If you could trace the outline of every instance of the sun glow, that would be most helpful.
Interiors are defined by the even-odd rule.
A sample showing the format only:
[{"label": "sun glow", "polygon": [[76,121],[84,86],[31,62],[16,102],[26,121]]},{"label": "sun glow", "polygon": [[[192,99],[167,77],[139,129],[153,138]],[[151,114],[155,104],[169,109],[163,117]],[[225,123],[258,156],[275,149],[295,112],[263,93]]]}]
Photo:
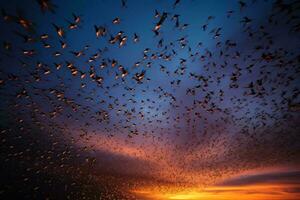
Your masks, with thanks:
[{"label": "sun glow", "polygon": [[245,200],[268,200],[270,199],[275,200],[292,199],[297,197],[290,193],[286,193],[286,189],[290,187],[290,185],[253,185],[251,186],[222,187],[209,187],[204,189],[194,188],[169,187],[155,187],[143,188],[132,192],[141,198],[139,199],[156,200],[230,200],[234,199]]},{"label": "sun glow", "polygon": [[136,194],[142,198],[157,200],[199,200],[203,198],[205,198],[205,194],[201,192],[196,191],[192,191],[189,189],[179,188],[173,188],[162,187],[158,188],[146,188],[139,190],[132,191]]},{"label": "sun glow", "polygon": [[204,193],[195,192],[191,192],[186,194],[181,194],[169,195],[168,199],[177,200],[198,200],[202,197],[204,197],[206,196],[202,194]]}]

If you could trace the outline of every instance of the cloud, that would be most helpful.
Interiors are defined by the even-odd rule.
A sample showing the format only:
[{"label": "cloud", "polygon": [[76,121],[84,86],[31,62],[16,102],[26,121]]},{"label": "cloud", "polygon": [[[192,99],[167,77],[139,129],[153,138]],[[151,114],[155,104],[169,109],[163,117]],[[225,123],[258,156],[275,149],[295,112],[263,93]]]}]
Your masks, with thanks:
[{"label": "cloud", "polygon": [[262,174],[250,175],[242,176],[235,178],[227,180],[217,185],[222,186],[243,186],[247,185],[264,184],[285,184],[300,185],[300,171],[291,171],[287,172],[275,172]]}]

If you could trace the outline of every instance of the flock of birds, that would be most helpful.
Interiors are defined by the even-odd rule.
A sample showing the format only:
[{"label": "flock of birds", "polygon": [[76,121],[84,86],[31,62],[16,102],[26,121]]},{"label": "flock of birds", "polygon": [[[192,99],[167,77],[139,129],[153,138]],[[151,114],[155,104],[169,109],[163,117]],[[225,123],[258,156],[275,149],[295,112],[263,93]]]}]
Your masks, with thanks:
[{"label": "flock of birds", "polygon": [[[300,88],[300,53],[299,49],[300,15],[300,1],[287,1],[277,0],[273,2],[271,12],[264,21],[258,21],[252,16],[244,16],[245,10],[258,3],[254,1],[236,1],[239,9],[230,10],[217,16],[207,16],[203,24],[183,23],[184,13],[176,13],[176,8],[185,2],[176,0],[167,11],[157,9],[153,11],[153,26],[144,31],[152,32],[151,47],[144,46],[139,54],[126,50],[127,46],[140,45],[144,39],[142,33],[129,34],[118,28],[123,22],[122,16],[117,16],[106,24],[85,24],[85,15],[73,13],[69,16],[65,16],[64,22],[46,22],[50,32],[41,32],[37,24],[21,12],[12,13],[2,8],[2,26],[6,31],[11,27],[9,38],[1,37],[3,44],[0,59],[1,66],[0,73],[1,119],[1,163],[20,162],[27,168],[20,174],[22,184],[26,185],[31,178],[50,171],[57,176],[62,173],[71,174],[81,180],[95,181],[91,171],[101,157],[90,156],[89,151],[97,151],[96,138],[100,135],[109,139],[120,138],[129,144],[134,143],[139,151],[145,153],[147,158],[157,163],[164,162],[172,166],[172,173],[163,178],[171,182],[194,182],[194,178],[186,172],[196,171],[200,177],[214,181],[240,171],[257,167],[272,165],[282,161],[291,163],[297,156],[296,147],[299,151],[299,134]],[[70,192],[65,198],[78,199],[131,199],[135,197],[118,196],[111,185],[107,190],[90,191],[92,187],[79,188],[78,183],[72,181],[62,187],[65,192],[73,188],[80,192]],[[88,42],[80,48],[72,48],[74,41],[67,39],[84,28],[93,33],[92,42]],[[217,26],[214,22],[220,16],[239,27],[239,38],[227,38],[223,35],[227,27]],[[37,0],[42,15],[55,14],[59,7],[50,0]],[[48,197],[39,192],[42,186],[36,184],[29,193],[24,187],[19,188],[20,192],[25,189],[27,197]],[[209,42],[189,38],[188,31],[196,31],[210,38]],[[298,44],[287,45],[285,39],[280,38],[280,33],[291,35]],[[0,189],[0,195],[13,195],[13,188],[8,184]],[[106,176],[100,182],[104,184],[114,183],[114,177],[103,173],[96,177]],[[119,6],[126,10],[131,6],[130,1],[122,0]],[[55,177],[41,183],[52,188]],[[166,34],[167,27],[171,29],[178,38]],[[267,159],[259,157],[265,150],[269,154]],[[132,63],[127,62],[128,57],[138,58]],[[238,21],[233,19],[235,15],[242,16]],[[100,45],[94,46],[95,38]],[[154,150],[147,153],[147,148]],[[79,163],[72,161],[82,159]],[[36,174],[28,176],[28,172]]]}]

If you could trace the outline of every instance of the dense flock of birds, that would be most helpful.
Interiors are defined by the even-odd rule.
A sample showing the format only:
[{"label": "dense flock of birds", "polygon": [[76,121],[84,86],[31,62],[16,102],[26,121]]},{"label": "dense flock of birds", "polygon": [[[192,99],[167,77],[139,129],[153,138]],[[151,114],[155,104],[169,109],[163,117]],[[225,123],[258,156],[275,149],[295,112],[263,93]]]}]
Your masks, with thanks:
[{"label": "dense flock of birds", "polygon": [[[86,24],[84,14],[73,13],[59,22],[44,22],[49,28],[49,32],[41,32],[37,24],[20,11],[13,13],[2,8],[2,24],[6,30],[11,28],[8,38],[2,37],[0,80],[1,112],[1,162],[8,163],[17,162],[26,168],[18,175],[18,187],[10,186],[14,180],[0,188],[0,195],[13,195],[14,191],[26,193],[25,197],[51,199],[55,192],[46,195],[41,191],[43,187],[55,188],[55,183],[60,181],[56,177],[66,173],[72,178],[62,181],[62,189],[66,194],[65,198],[80,199],[133,199],[133,196],[118,196],[120,191],[111,188],[124,184],[113,175],[102,173],[92,176],[94,167],[101,164],[99,156],[87,152],[97,151],[97,142],[105,137],[112,140],[116,137],[137,148],[139,152],[145,153],[145,158],[158,163],[165,162],[172,172],[166,175],[165,179],[171,182],[192,182],[194,175],[211,180],[232,174],[240,170],[271,165],[281,162],[292,162],[300,154],[295,151],[299,146],[299,134],[300,88],[300,47],[300,1],[274,1],[269,15],[259,22],[254,16],[245,16],[243,12],[258,2],[241,0],[236,2],[239,9],[228,11],[217,16],[207,16],[200,25],[182,21],[184,13],[176,13],[176,9],[184,1],[176,0],[167,11],[158,9],[153,11],[153,26],[144,31],[152,33],[151,47],[144,46],[138,54],[125,50],[129,46],[139,45],[143,39],[143,33],[129,34],[119,28],[123,22],[121,15],[104,24]],[[237,38],[226,38],[223,34],[228,27],[217,26],[214,22],[219,16],[238,27]],[[86,42],[81,48],[73,47],[73,41],[67,39],[83,29],[89,29],[94,38],[76,37]],[[55,14],[59,7],[50,0],[37,0],[41,14]],[[208,35],[209,41],[190,39],[188,33],[190,29]],[[44,180],[36,183],[31,189],[24,186],[32,179],[45,176]],[[125,10],[134,2],[123,0],[115,4]],[[93,188],[90,182],[96,182],[106,189]],[[164,30],[169,29],[179,38],[170,37]],[[299,44],[288,44],[288,35]],[[128,57],[137,58],[132,64],[125,61]],[[239,20],[232,20],[236,15],[241,16]],[[54,174],[49,179],[46,174]],[[113,166],[104,166],[109,170]]]}]

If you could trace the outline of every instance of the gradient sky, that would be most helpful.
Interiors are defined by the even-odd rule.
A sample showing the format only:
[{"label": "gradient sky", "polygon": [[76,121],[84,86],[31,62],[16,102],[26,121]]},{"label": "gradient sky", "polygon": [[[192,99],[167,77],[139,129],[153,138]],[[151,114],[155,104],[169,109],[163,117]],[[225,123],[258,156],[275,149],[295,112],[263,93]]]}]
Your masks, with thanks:
[{"label": "gradient sky", "polygon": [[[28,198],[60,198],[50,191],[59,191],[60,185],[64,185],[63,198],[114,199],[233,199],[238,196],[242,199],[295,199],[300,193],[300,155],[299,118],[300,104],[299,3],[292,1],[206,1],[181,0],[175,5],[175,1],[111,1],[107,0],[95,1],[39,1],[29,0],[23,2],[17,1],[1,2],[2,16],[0,22],[2,47],[0,57],[0,79],[1,159],[5,164],[1,171],[3,183],[0,192],[2,196],[19,195]],[[95,26],[106,28],[106,34],[102,37],[96,37]],[[167,16],[155,35],[154,29],[164,15]],[[125,44],[121,45],[117,35],[121,30]],[[59,36],[55,26],[63,28],[64,36]],[[40,176],[52,181],[41,183]],[[52,9],[41,9],[44,2]],[[32,37],[33,41],[25,42],[24,37]],[[75,29],[69,29],[70,22],[76,25]],[[112,23],[115,18],[120,18],[120,23]],[[25,55],[26,51],[34,51],[33,55]],[[17,166],[16,174],[11,170],[12,166]],[[61,48],[61,41],[67,44],[66,48]],[[28,19],[30,27],[24,27]],[[109,42],[116,38],[115,45]],[[76,23],[74,16],[81,19]],[[134,41],[135,33],[139,41]],[[101,83],[96,81],[101,76]]]}]

